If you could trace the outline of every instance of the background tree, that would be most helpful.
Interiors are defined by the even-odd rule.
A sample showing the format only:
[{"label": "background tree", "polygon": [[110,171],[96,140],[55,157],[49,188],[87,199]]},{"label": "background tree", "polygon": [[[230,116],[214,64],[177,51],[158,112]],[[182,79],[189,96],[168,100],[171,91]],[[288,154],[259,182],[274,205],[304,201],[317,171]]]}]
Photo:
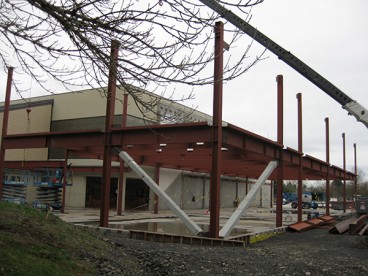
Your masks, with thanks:
[{"label": "background tree", "polygon": [[331,184],[331,188],[330,197],[332,198],[336,198],[338,202],[339,201],[342,201],[343,189],[343,184],[342,180],[333,180]]},{"label": "background tree", "polygon": [[[118,65],[118,84],[133,96],[134,100],[140,104],[142,113],[153,110],[154,102],[142,102],[142,91],[146,89],[160,93],[164,93],[169,84],[187,84],[193,86],[201,86],[213,82],[213,69],[206,70],[214,57],[212,35],[214,23],[220,17],[198,1],[186,0],[155,0],[151,1],[121,0],[0,0],[0,7],[0,60],[5,71],[8,66],[16,67],[15,82],[16,91],[21,95],[29,89],[29,84],[21,73],[27,74],[47,91],[55,92],[46,81],[50,79],[55,80],[69,90],[90,87],[107,87],[110,49],[112,39],[121,42]],[[250,47],[242,47],[244,51],[238,56],[227,60],[224,71],[224,81],[229,80],[240,75],[259,60],[260,56],[245,62]],[[249,8],[264,1],[262,0],[238,0],[235,5],[230,1],[218,1],[229,9],[241,11],[246,19],[249,14]],[[239,38],[239,33],[228,24],[225,30],[233,36],[226,41],[231,47]]]},{"label": "background tree", "polygon": [[283,184],[283,193],[296,193],[297,191],[297,181],[284,181]]},{"label": "background tree", "polygon": [[355,194],[363,196],[368,197],[368,181],[366,180],[364,171],[362,169],[358,168],[357,173],[358,174],[357,181],[357,193]]}]

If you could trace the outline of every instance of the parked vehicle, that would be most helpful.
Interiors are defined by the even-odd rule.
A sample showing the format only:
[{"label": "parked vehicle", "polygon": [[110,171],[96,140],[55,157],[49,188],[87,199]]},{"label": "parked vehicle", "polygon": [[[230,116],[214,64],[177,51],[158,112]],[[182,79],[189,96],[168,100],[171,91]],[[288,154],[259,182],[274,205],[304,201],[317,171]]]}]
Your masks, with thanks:
[{"label": "parked vehicle", "polygon": [[[309,209],[311,208],[316,209],[318,208],[318,204],[316,202],[312,200],[312,195],[309,193],[303,193],[302,196],[302,208],[305,209]],[[297,199],[293,201],[292,200],[291,207],[294,209],[298,208],[298,199]]]}]

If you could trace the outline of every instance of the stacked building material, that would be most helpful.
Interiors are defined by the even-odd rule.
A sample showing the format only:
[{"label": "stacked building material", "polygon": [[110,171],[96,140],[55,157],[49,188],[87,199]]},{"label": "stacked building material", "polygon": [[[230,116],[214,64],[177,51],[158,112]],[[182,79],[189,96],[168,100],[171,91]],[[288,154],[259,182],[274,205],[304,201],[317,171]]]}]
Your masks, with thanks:
[{"label": "stacked building material", "polygon": [[354,235],[356,234],[363,235],[367,234],[368,226],[367,220],[368,218],[368,214],[366,215],[362,215],[357,218],[353,217],[351,217],[337,224],[329,230],[330,233],[339,234],[344,234],[344,233],[349,231],[350,234]]}]

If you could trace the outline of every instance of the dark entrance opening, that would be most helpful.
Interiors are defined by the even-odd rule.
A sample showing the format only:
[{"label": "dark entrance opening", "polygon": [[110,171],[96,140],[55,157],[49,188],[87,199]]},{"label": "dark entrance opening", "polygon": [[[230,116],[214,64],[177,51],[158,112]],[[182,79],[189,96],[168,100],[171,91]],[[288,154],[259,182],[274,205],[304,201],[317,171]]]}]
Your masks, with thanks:
[{"label": "dark entrance opening", "polygon": [[148,210],[149,206],[148,207],[149,199],[149,187],[145,184],[143,180],[139,179],[131,178],[127,178],[126,181],[126,187],[125,206],[125,210],[129,211],[130,210]]},{"label": "dark entrance opening", "polygon": [[[102,177],[87,177],[86,180],[86,192],[85,207],[90,208],[100,208],[101,206],[101,201],[102,181]],[[116,208],[117,204],[117,196],[116,192],[118,185],[118,179],[116,178],[111,178],[110,189],[110,208]]]}]

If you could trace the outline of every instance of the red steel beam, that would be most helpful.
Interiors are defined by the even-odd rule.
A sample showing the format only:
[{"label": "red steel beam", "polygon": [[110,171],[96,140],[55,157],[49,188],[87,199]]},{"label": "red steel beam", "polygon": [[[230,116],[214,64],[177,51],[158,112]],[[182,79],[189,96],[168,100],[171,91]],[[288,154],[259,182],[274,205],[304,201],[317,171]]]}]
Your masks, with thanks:
[{"label": "red steel beam", "polygon": [[[162,167],[167,167],[173,168],[180,167],[180,162],[186,162],[186,168],[209,172],[211,161],[211,127],[206,124],[191,124],[164,126],[151,126],[145,129],[140,128],[112,129],[111,134],[112,145],[123,148],[139,162],[144,159],[146,165],[154,165],[158,162],[162,163]],[[254,163],[253,167],[259,165],[260,169],[271,160],[279,159],[281,148],[280,144],[234,126],[230,125],[223,127],[223,147],[228,149],[222,152],[223,164],[222,172],[238,170],[234,175],[257,178],[260,174],[256,171],[247,172],[244,167],[249,166],[249,163]],[[47,145],[53,144],[60,148],[71,150],[70,157],[77,156],[99,159],[103,159],[103,133],[99,130],[89,130],[84,132],[78,131],[51,133],[43,133],[16,135],[7,135],[4,140],[4,148],[9,149],[22,149],[31,144],[36,148],[43,148]],[[303,159],[303,179],[325,179],[328,171],[331,179],[343,179],[344,170],[333,166],[330,168],[327,162],[305,155]],[[293,170],[300,164],[298,151],[290,148],[283,149],[284,173],[286,178],[297,179],[297,175]],[[347,179],[354,180],[354,173],[347,173]],[[226,167],[227,162],[230,167],[239,162],[234,168]],[[194,141],[202,141],[199,145]],[[188,141],[185,140],[184,136],[188,136]],[[113,156],[114,160],[118,161],[117,157]],[[275,179],[273,173],[270,178]],[[121,140],[124,134],[123,145]],[[194,151],[188,152],[188,148]]]},{"label": "red steel beam", "polygon": [[7,149],[39,148],[65,148],[93,146],[103,146],[104,140],[104,133],[99,130],[87,130],[83,131],[55,132],[32,133],[26,134],[21,134],[7,135],[4,139],[4,147]]},{"label": "red steel beam", "polygon": [[[138,127],[120,128],[114,128],[112,131],[112,144],[119,145],[123,140],[125,145],[152,145],[173,143],[178,144],[186,144],[191,143],[195,144],[198,142],[206,142],[211,143],[212,135],[207,123],[202,122],[198,123],[167,125],[157,125]],[[157,133],[161,133],[161,135],[157,135]]]}]

